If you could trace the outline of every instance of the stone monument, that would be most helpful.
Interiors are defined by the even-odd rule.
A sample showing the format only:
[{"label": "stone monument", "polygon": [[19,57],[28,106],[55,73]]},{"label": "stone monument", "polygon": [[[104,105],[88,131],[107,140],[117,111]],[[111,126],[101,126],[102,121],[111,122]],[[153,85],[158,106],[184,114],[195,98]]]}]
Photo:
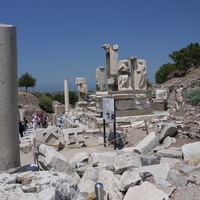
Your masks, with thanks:
[{"label": "stone monument", "polygon": [[106,70],[107,86],[106,84],[107,93],[97,91],[95,97],[92,98],[100,105],[101,105],[102,98],[108,96],[115,99],[116,104],[116,116],[124,116],[137,115],[150,114],[152,113],[151,104],[152,95],[152,91],[146,89],[146,60],[142,59],[139,59],[135,56],[128,57],[128,59],[118,61],[118,45],[116,44],[112,46],[108,44],[104,44],[103,47],[106,52]]},{"label": "stone monument", "polygon": [[8,25],[0,24],[0,81],[1,79],[0,88],[1,93],[0,98],[0,130],[1,128],[0,135],[1,139],[0,140],[0,172],[4,172],[13,173],[19,170],[20,168],[19,140],[19,123],[18,100],[18,87],[17,64],[17,58],[16,35],[16,27],[12,25]]}]

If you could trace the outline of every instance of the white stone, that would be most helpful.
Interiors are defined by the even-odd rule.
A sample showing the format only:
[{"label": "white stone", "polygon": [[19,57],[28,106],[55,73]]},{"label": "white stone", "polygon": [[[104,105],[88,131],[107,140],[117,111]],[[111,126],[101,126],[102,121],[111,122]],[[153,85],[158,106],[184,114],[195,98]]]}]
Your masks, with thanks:
[{"label": "white stone", "polygon": [[156,136],[155,132],[151,132],[136,146],[134,151],[142,154],[143,153],[148,153],[157,146],[159,145],[158,137]]},{"label": "white stone", "polygon": [[106,196],[109,196],[109,199],[113,199],[114,200],[114,199],[119,200],[117,199],[122,199],[123,195],[122,194],[119,190],[119,186],[120,182],[114,175],[111,171],[106,170],[102,170],[100,173],[99,177],[98,182],[102,183],[105,191],[106,191]]},{"label": "white stone", "polygon": [[193,142],[195,143],[184,144],[182,147],[183,157],[185,161],[192,159],[200,155],[200,142]]},{"label": "white stone", "polygon": [[168,195],[161,190],[157,189],[154,185],[146,181],[144,182],[143,182],[141,186],[139,186],[131,187],[127,192],[123,200],[133,200],[131,199],[138,200],[161,200],[166,199],[164,200],[169,200],[169,199]]}]

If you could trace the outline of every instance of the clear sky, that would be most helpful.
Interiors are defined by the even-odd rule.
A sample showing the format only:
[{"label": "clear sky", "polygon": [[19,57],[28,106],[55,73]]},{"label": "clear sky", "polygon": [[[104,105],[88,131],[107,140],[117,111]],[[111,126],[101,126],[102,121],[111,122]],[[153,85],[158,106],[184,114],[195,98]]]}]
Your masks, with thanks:
[{"label": "clear sky", "polygon": [[147,63],[147,76],[151,83],[155,83],[155,74],[161,65],[169,62],[173,63],[168,55],[175,51],[187,46],[191,43],[200,42],[200,0],[0,0],[0,23],[15,25],[17,30],[18,77],[27,72],[37,79],[37,87],[41,84],[63,84],[65,78],[68,78],[69,82],[74,84],[76,77],[85,77],[88,84],[95,84],[96,80],[95,75],[95,71],[98,66],[105,66],[105,52],[101,45],[107,43],[111,45],[118,44],[119,48],[118,54],[119,60],[126,59],[130,56],[136,56],[140,59],[146,59]]}]

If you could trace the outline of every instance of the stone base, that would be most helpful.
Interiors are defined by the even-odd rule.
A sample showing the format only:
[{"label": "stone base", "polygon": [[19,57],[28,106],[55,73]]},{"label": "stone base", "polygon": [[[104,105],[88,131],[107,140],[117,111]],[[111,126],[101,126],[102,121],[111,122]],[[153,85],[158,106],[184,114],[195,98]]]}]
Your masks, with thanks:
[{"label": "stone base", "polygon": [[153,101],[152,104],[152,109],[155,111],[166,111],[167,109],[167,101]]},{"label": "stone base", "polygon": [[86,109],[87,109],[88,103],[85,101],[81,101],[77,103],[77,107],[78,105],[77,109],[83,111]]},{"label": "stone base", "polygon": [[146,115],[154,113],[153,112],[153,110],[151,109],[141,109],[139,110],[130,110],[116,111],[116,117],[132,116],[142,115]]}]

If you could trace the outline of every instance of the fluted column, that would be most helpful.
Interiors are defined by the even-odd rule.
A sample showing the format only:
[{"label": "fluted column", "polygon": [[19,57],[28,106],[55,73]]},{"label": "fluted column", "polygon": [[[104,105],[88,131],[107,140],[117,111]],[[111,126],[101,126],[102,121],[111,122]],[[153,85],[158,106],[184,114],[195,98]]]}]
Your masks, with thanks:
[{"label": "fluted column", "polygon": [[18,88],[17,65],[17,58],[16,35],[16,26],[10,25],[0,24],[0,173],[5,171],[10,172],[14,172],[20,170],[19,139],[19,124],[18,101]]}]

